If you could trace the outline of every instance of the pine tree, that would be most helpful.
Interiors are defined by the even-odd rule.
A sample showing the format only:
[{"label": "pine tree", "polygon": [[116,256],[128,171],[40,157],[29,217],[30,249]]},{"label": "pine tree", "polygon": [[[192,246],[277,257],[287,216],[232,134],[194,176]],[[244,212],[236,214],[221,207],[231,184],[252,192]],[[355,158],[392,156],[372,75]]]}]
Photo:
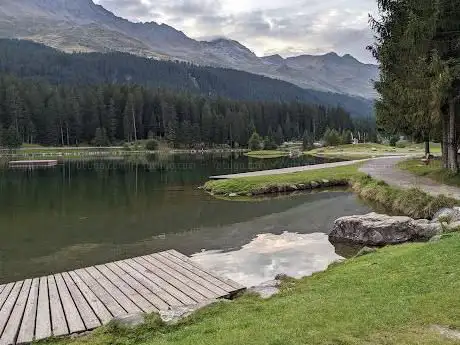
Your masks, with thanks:
[{"label": "pine tree", "polygon": [[305,130],[302,139],[302,143],[303,149],[304,151],[308,151],[312,149],[313,147],[313,142],[312,138],[310,134],[307,130]]},{"label": "pine tree", "polygon": [[2,142],[2,146],[12,150],[15,149],[19,148],[22,144],[20,135],[16,128],[15,128],[14,124],[11,124],[9,128],[3,131],[2,136],[1,134]]},{"label": "pine tree", "polygon": [[260,150],[261,146],[261,139],[258,133],[256,132],[254,132],[249,140],[248,145],[248,146],[251,151],[255,151]]}]

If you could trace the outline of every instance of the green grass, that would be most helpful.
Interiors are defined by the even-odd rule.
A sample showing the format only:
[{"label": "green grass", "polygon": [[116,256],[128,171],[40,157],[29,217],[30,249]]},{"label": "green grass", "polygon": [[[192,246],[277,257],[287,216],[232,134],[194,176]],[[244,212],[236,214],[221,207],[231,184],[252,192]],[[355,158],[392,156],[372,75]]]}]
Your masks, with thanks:
[{"label": "green grass", "polygon": [[253,158],[258,158],[262,159],[271,158],[276,158],[283,157],[289,155],[289,153],[285,151],[273,150],[263,150],[259,151],[251,151],[244,154],[247,156]]},{"label": "green grass", "polygon": [[234,193],[243,194],[263,194],[268,191],[281,189],[285,186],[297,184],[308,184],[314,181],[319,181],[325,179],[329,180],[333,184],[337,182],[347,181],[356,176],[362,175],[358,171],[358,164],[327,169],[320,169],[294,173],[274,175],[258,176],[243,178],[222,180],[210,181],[205,184],[205,190],[217,195],[221,195]]},{"label": "green grass", "polygon": [[[412,154],[417,153],[424,154],[424,144],[413,144],[409,143],[405,148],[399,148],[373,143],[366,143],[364,144],[357,144],[341,145],[333,147],[327,147],[315,149],[307,152],[307,154],[320,156],[335,157],[339,158],[342,157],[346,157],[349,159],[354,157],[365,158],[388,155]],[[431,151],[436,154],[441,152],[440,144],[430,143]]]},{"label": "green grass", "polygon": [[459,205],[459,201],[442,195],[434,197],[416,188],[402,189],[392,187],[382,181],[375,180],[359,171],[359,164],[332,168],[320,169],[288,174],[257,176],[252,177],[211,181],[207,182],[203,188],[214,195],[228,195],[235,193],[241,196],[267,194],[288,191],[290,186],[307,185],[314,181],[319,183],[323,180],[329,180],[328,185],[349,185],[362,199],[375,203],[387,212],[397,215],[404,215],[419,219],[430,219],[441,208]]},{"label": "green grass", "polygon": [[362,199],[369,201],[374,202],[389,212],[398,215],[404,215],[418,219],[431,219],[437,211],[445,207],[452,207],[459,204],[459,201],[442,195],[435,197],[428,194],[416,188],[404,189],[395,188],[390,186],[383,181],[375,180],[368,176],[363,176],[355,177],[352,182],[352,188]]},{"label": "green grass", "polygon": [[444,338],[431,329],[432,324],[460,329],[460,299],[458,295],[460,288],[460,234],[449,234],[438,243],[410,244],[384,248],[375,253],[349,260],[343,263],[334,265],[325,272],[297,281],[286,281],[280,294],[266,301],[249,295],[230,303],[222,303],[206,308],[175,326],[166,326],[156,317],[152,316],[147,324],[132,330],[123,329],[112,324],[97,331],[92,335],[76,339],[52,340],[47,344],[100,345],[199,345],[311,345],[437,345],[458,344],[458,342]]},{"label": "green grass", "polygon": [[442,166],[442,161],[437,159],[435,160],[430,160],[428,165],[424,164],[420,159],[411,159],[399,163],[398,166],[400,169],[408,171],[416,175],[430,178],[438,182],[449,185],[460,187],[460,174],[453,174]]}]

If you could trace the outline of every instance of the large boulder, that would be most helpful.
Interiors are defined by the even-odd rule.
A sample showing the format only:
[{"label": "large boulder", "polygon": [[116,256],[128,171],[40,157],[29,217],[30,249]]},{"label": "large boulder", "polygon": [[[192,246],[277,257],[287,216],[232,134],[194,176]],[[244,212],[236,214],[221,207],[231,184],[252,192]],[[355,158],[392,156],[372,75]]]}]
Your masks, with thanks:
[{"label": "large boulder", "polygon": [[357,243],[372,246],[380,246],[390,244],[396,244],[411,241],[428,241],[434,236],[442,233],[442,228],[439,222],[430,222],[427,220],[417,220],[407,217],[394,217],[386,215],[374,213],[364,215],[343,217],[336,220],[333,228],[329,236],[331,241],[343,241]]}]

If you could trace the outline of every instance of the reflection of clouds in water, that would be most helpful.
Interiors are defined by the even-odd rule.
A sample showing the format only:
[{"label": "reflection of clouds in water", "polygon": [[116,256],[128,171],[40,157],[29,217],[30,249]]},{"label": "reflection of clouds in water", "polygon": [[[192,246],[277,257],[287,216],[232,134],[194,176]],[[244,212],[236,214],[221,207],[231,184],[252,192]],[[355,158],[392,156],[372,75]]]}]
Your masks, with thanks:
[{"label": "reflection of clouds in water", "polygon": [[343,258],[335,253],[335,249],[328,240],[328,236],[322,233],[306,234],[299,234],[286,232],[280,235],[268,234],[258,235],[253,241],[236,251],[224,253],[220,251],[205,251],[193,255],[192,260],[204,267],[238,282],[248,287],[254,286],[273,278],[278,274],[286,274],[291,277],[300,278],[324,270],[332,263]]}]

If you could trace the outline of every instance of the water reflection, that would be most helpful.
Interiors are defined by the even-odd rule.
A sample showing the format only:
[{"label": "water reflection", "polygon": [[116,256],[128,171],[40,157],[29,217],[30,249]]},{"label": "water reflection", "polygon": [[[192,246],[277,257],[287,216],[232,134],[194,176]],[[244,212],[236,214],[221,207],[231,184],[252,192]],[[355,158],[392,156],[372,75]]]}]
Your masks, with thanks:
[{"label": "water reflection", "polygon": [[245,286],[255,286],[272,279],[278,274],[286,274],[291,277],[300,278],[324,270],[332,263],[342,259],[335,251],[334,246],[328,241],[328,237],[325,233],[302,234],[285,232],[279,235],[271,234],[260,234],[255,239],[238,250],[226,253],[219,251],[206,251],[193,255],[192,259],[199,264],[233,280]]},{"label": "water reflection", "polygon": [[[280,234],[285,231],[301,233],[328,232],[333,221],[340,216],[369,212],[367,205],[360,204],[352,194],[342,191],[243,201],[219,200],[197,189],[211,175],[251,170],[250,161],[247,157],[199,156],[169,156],[160,162],[153,158],[138,158],[134,160],[69,162],[51,169],[24,170],[0,170],[0,283],[93,265],[170,249],[175,249],[188,255],[204,250],[238,250],[262,233]],[[288,164],[282,160],[264,160],[265,168]],[[153,159],[154,164],[142,160]],[[308,159],[304,158],[303,164],[308,164]]]}]

